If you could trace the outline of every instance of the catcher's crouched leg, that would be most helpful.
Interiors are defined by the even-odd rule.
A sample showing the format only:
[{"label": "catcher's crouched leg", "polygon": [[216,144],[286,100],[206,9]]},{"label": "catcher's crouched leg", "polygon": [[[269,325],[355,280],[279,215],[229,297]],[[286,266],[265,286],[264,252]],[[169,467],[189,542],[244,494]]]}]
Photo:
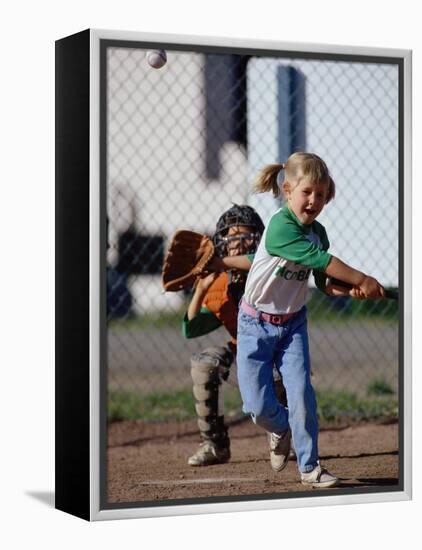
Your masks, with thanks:
[{"label": "catcher's crouched leg", "polygon": [[192,466],[205,466],[213,464],[227,462],[230,458],[230,442],[227,428],[224,422],[223,403],[221,392],[222,381],[227,379],[230,366],[233,360],[233,355],[228,348],[220,347],[211,347],[196,355],[191,358],[191,374],[193,382],[193,392],[196,402],[195,406],[198,419],[198,425],[202,441],[200,447],[188,460],[188,464]]},{"label": "catcher's crouched leg", "polygon": [[285,388],[281,377],[276,368],[274,368],[273,371],[274,390],[278,401],[282,405],[286,407],[288,406],[287,401],[286,389]]}]

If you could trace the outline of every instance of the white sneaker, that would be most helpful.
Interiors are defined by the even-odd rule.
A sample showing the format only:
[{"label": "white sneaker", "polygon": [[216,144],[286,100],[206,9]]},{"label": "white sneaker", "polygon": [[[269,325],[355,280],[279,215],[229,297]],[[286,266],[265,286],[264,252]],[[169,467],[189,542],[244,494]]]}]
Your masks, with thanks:
[{"label": "white sneaker", "polygon": [[339,484],[339,479],[333,475],[329,473],[326,469],[322,467],[318,464],[311,472],[307,473],[301,473],[301,481],[303,485],[309,486],[315,488],[325,488],[334,487]]},{"label": "white sneaker", "polygon": [[289,428],[282,434],[270,433],[268,434],[270,453],[270,458],[271,466],[274,471],[279,472],[283,470],[286,466],[288,462],[290,453],[291,432]]}]

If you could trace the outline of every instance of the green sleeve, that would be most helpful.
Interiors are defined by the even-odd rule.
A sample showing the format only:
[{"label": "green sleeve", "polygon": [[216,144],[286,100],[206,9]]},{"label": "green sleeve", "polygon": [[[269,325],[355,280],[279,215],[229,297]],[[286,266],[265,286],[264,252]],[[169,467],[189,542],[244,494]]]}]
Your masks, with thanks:
[{"label": "green sleeve", "polygon": [[[325,250],[320,249],[318,246],[307,239],[304,229],[293,219],[282,211],[270,220],[267,231],[265,244],[267,252],[273,256],[279,256],[293,262],[318,270],[324,271],[328,265],[331,259],[331,255]],[[324,229],[321,225],[318,229]],[[323,246],[324,244],[320,236]]]},{"label": "green sleeve", "polygon": [[254,252],[253,254],[246,254],[246,256],[252,265],[255,256]]},{"label": "green sleeve", "polygon": [[219,320],[214,314],[204,307],[202,307],[200,311],[196,316],[189,320],[186,313],[183,320],[182,329],[183,336],[189,339],[190,338],[195,338],[206,334],[220,327],[222,323]]}]

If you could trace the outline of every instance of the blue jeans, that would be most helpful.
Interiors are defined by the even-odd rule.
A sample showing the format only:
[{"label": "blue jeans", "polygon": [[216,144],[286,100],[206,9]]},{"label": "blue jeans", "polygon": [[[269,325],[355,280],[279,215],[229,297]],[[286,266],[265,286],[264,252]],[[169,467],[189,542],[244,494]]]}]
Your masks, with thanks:
[{"label": "blue jeans", "polygon": [[[304,306],[298,314],[282,325],[275,325],[245,314],[240,308],[238,318],[237,357],[238,377],[244,412],[251,414],[253,421],[269,432],[280,433],[290,427],[300,472],[311,472],[318,463],[318,448],[317,444],[318,434],[317,407],[315,395],[310,378],[310,363],[306,311]],[[286,390],[288,405],[288,410],[279,403],[274,391],[272,367],[275,366],[281,375]]]}]

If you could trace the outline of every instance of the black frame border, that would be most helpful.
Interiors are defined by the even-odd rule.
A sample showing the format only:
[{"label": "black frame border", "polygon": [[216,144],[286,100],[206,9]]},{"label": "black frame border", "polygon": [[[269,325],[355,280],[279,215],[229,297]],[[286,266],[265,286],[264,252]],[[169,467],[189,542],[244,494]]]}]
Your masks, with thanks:
[{"label": "black frame border", "polygon": [[90,317],[90,248],[89,244],[90,212],[90,31],[86,30],[55,42],[55,226],[56,230],[55,253],[55,344],[55,507],[86,520],[90,519]]}]

